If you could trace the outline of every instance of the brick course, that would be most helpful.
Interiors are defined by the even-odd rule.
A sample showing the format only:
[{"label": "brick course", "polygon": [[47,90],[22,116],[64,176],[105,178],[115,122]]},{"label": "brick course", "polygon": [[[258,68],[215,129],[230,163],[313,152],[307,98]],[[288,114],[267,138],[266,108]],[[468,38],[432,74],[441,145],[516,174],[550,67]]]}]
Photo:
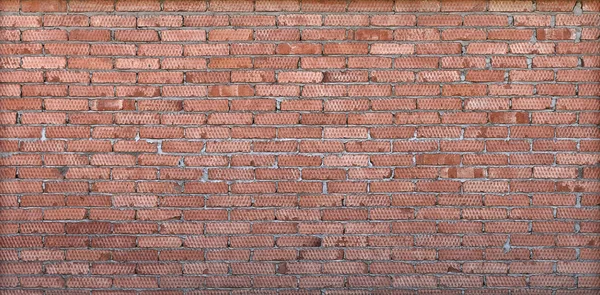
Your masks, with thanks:
[{"label": "brick course", "polygon": [[479,294],[591,295],[600,293],[600,168],[600,2],[592,0],[485,1],[481,0],[301,0],[0,0],[0,252],[0,295],[57,295],[344,294]]}]

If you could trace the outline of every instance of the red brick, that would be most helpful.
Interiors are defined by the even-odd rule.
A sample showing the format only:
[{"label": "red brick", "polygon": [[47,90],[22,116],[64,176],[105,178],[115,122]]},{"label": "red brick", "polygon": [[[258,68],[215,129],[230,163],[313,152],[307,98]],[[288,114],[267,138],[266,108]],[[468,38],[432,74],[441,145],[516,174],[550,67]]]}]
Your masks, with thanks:
[{"label": "red brick", "polygon": [[249,29],[216,29],[208,32],[208,41],[229,41],[236,40],[234,41],[247,40],[252,40],[253,36],[253,31]]},{"label": "red brick", "polygon": [[563,294],[593,292],[597,224],[598,161],[597,70],[598,5],[593,1],[432,0],[424,1],[253,0],[225,1],[124,0],[70,1],[7,0],[0,4],[1,52],[0,121],[1,176],[2,231],[4,287],[11,293],[65,292],[81,295],[91,288],[95,294],[163,293],[182,295],[183,289],[204,288],[211,294],[363,294],[408,294],[418,287],[420,293]]},{"label": "red brick", "polygon": [[63,68],[66,66],[66,59],[63,57],[24,57],[22,60],[22,67],[25,68],[34,69],[38,68],[42,69]]},{"label": "red brick", "polygon": [[85,0],[75,0],[69,3],[69,10],[73,12],[96,11],[114,11],[114,4],[110,1],[106,0],[96,1],[93,3],[86,2]]},{"label": "red brick", "polygon": [[90,55],[100,55],[104,56],[117,55],[136,55],[136,47],[132,44],[91,44],[91,48]]},{"label": "red brick", "polygon": [[457,54],[461,53],[461,44],[457,43],[428,43],[424,44],[416,44],[416,53],[424,55],[440,55],[453,54]]},{"label": "red brick", "polygon": [[67,4],[66,1],[60,0],[52,0],[44,3],[40,3],[34,0],[23,0],[21,3],[21,7],[22,11],[27,12],[66,12],[67,8]]},{"label": "red brick", "polygon": [[137,26],[140,27],[178,27],[182,26],[183,22],[183,17],[176,15],[166,15],[162,16],[142,16],[137,18]]},{"label": "red brick", "polygon": [[24,31],[21,35],[21,39],[24,41],[65,41],[68,39],[66,31],[58,29],[52,29],[48,30],[30,30]]},{"label": "red brick", "polygon": [[88,41],[95,42],[106,41],[110,41],[111,39],[110,31],[106,30],[86,30],[77,29],[69,31],[69,38],[68,36],[69,41]]},{"label": "red brick", "polygon": [[160,2],[156,0],[144,0],[140,1],[132,0],[125,0],[117,3],[115,7],[117,11],[160,11]]},{"label": "red brick", "polygon": [[504,54],[508,52],[508,48],[507,44],[503,43],[470,43],[467,47],[466,53],[471,54]]},{"label": "red brick", "polygon": [[48,15],[43,18],[44,26],[54,26],[58,27],[67,26],[76,26],[74,27],[88,26],[88,17],[81,15],[69,15],[65,16],[53,15]]},{"label": "red brick", "polygon": [[196,26],[202,27],[203,26],[226,26],[229,24],[228,21],[229,20],[228,16],[224,15],[185,15],[184,18],[184,25],[193,27]]},{"label": "red brick", "polygon": [[94,27],[135,27],[136,23],[136,18],[132,16],[116,16],[100,15],[95,16],[90,16],[90,25]]},{"label": "red brick", "polygon": [[232,15],[230,19],[231,25],[236,26],[271,26],[275,25],[276,21],[276,17],[268,15]]},{"label": "red brick", "polygon": [[182,46],[177,44],[141,44],[138,49],[138,55],[143,56],[181,56],[183,51]]},{"label": "red brick", "polygon": [[575,4],[575,2],[573,1],[562,1],[546,0],[542,0],[537,6],[537,10],[540,11],[572,11]]},{"label": "red brick", "polygon": [[[156,31],[146,30],[137,31],[135,30],[119,30],[114,33],[115,40],[121,41],[138,42],[147,42],[158,41],[159,39],[158,33]],[[135,52],[135,46],[131,49]],[[135,55],[133,54],[126,54],[129,55]],[[148,47],[143,47],[146,48]]]}]

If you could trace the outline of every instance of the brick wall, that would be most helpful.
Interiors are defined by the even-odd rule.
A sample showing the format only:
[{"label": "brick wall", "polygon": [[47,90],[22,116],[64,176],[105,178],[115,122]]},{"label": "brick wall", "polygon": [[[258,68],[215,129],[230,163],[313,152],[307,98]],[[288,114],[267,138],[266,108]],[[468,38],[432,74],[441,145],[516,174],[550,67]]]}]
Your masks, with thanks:
[{"label": "brick wall", "polygon": [[551,0],[527,1],[413,1],[279,0],[270,1],[122,0],[0,0],[0,207],[0,295],[29,295],[372,294],[480,294],[591,295],[600,293],[600,167],[600,68],[600,1]]}]

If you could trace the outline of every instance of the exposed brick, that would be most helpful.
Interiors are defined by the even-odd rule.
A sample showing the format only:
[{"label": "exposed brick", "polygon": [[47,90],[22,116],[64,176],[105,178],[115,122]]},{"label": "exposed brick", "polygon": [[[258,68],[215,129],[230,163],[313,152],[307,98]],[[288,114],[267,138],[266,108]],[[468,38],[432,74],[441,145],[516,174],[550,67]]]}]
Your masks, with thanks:
[{"label": "exposed brick", "polygon": [[200,287],[202,294],[407,294],[418,293],[463,294],[595,294],[599,288],[597,246],[600,162],[599,70],[600,5],[591,0],[395,0],[268,0],[118,0],[10,0],[0,1],[0,69],[0,151],[1,261],[1,287],[11,294],[58,294],[161,293],[179,295]]}]

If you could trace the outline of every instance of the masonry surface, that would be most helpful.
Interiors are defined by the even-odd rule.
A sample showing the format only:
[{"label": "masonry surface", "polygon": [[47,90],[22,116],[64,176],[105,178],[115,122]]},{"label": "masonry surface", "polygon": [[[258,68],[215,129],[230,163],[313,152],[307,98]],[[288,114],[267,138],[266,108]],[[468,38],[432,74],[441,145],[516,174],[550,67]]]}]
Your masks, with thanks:
[{"label": "masonry surface", "polygon": [[0,295],[171,295],[272,294],[287,295],[382,294],[597,295],[600,291],[600,128],[600,1],[416,1],[276,0],[270,1],[118,0],[0,0]]}]

